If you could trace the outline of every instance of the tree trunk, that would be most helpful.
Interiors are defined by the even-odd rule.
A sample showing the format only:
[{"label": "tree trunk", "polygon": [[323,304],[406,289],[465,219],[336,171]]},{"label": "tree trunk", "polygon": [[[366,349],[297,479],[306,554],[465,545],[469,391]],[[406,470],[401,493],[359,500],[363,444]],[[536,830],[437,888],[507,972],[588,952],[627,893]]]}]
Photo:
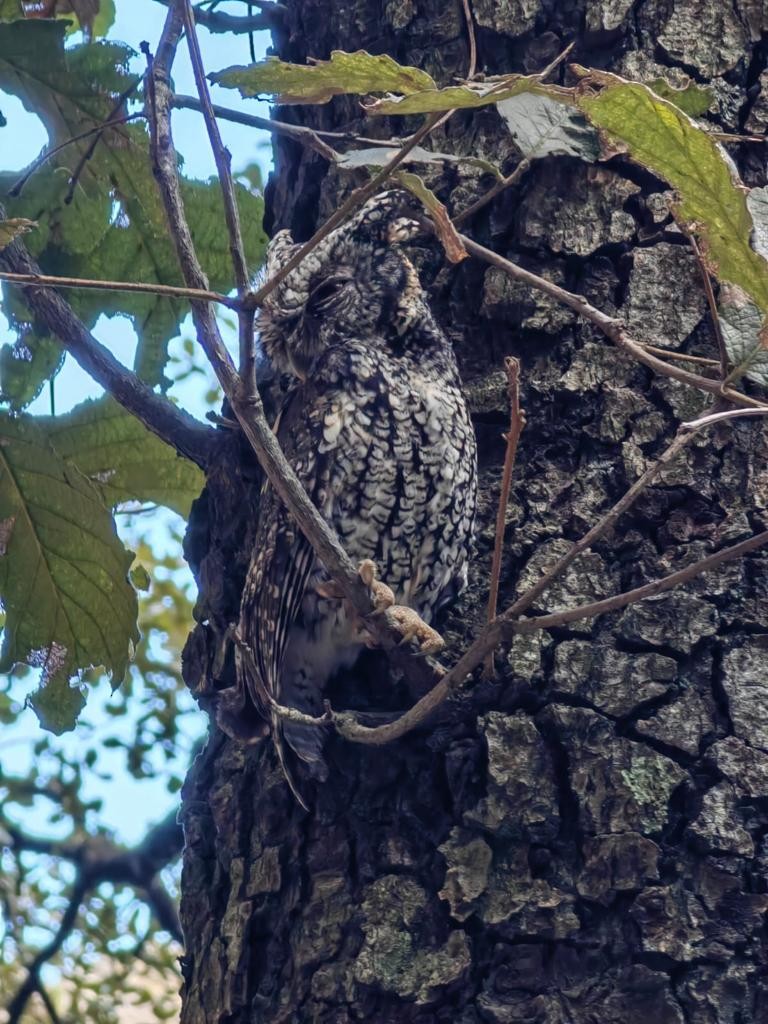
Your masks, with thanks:
[{"label": "tree trunk", "polygon": [[[768,1020],[764,919],[768,860],[768,562],[752,555],[677,591],[603,617],[520,639],[498,655],[495,682],[474,681],[425,728],[383,749],[330,741],[330,780],[315,792],[308,815],[290,797],[269,742],[247,750],[215,731],[185,786],[182,918],[187,936],[183,1024],[266,1022],[542,1022],[546,1024],[745,1024]],[[500,606],[594,522],[669,442],[679,422],[704,407],[703,396],[629,361],[574,314],[474,260],[447,267],[436,248],[424,248],[417,261],[436,313],[455,344],[471,403],[480,446],[482,494],[471,585],[443,629],[455,657],[476,634],[484,615],[507,415],[502,359],[509,353],[521,358],[526,417],[508,516]],[[474,238],[621,315],[644,342],[712,355],[716,352],[699,273],[688,244],[669,218],[663,184],[619,157],[597,166],[550,156],[463,228]],[[713,86],[715,119],[724,131],[764,132],[768,118],[767,17],[755,0],[575,0],[471,0],[482,72],[539,71],[573,38],[572,61],[648,80],[675,68]],[[573,605],[637,586],[767,525],[766,439],[760,423],[744,422],[702,435],[596,548],[579,559],[537,610]],[[287,20],[275,43],[280,57],[294,61],[362,48],[423,67],[443,84],[467,72],[468,38],[460,0],[286,0]],[[255,522],[258,472],[240,444],[232,441],[193,516],[187,547],[201,590],[197,625],[185,652],[186,679],[194,687],[232,681],[221,635],[236,615]],[[280,137],[268,194],[268,229],[287,227],[304,240],[360,180]],[[456,115],[432,140],[435,149],[484,158],[509,172],[515,150],[498,113],[489,109]],[[416,697],[373,654],[333,688],[335,708],[404,709]],[[325,107],[281,107],[279,115],[316,127],[405,135],[412,123],[362,121],[357,99],[338,97]],[[425,172],[451,210],[459,211],[489,185],[474,163]],[[764,184],[761,146],[730,147],[749,185]]]}]

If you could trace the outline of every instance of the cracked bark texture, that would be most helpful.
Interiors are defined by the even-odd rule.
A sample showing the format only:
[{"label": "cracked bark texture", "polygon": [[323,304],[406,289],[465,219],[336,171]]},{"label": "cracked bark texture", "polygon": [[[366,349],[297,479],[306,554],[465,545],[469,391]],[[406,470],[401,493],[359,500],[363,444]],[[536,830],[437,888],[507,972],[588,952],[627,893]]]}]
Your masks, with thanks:
[{"label": "cracked bark texture", "polygon": [[[292,801],[269,745],[246,749],[215,733],[185,785],[182,918],[187,938],[183,1024],[402,1022],[589,1024],[750,1024],[768,1021],[765,913],[768,908],[768,560],[758,553],[671,593],[601,618],[517,640],[497,656],[498,679],[466,688],[428,727],[380,750],[331,741],[331,775],[307,815]],[[480,443],[483,490],[471,586],[443,628],[455,655],[475,636],[484,609],[506,420],[503,355],[521,358],[526,419],[508,514],[501,606],[595,521],[669,441],[679,420],[703,409],[704,398],[629,361],[569,312],[474,260],[447,268],[436,249],[424,248],[417,259],[438,315],[456,345]],[[547,158],[465,227],[482,242],[624,317],[643,341],[715,356],[698,269],[669,215],[664,184],[617,158],[596,168],[569,158]],[[471,0],[483,71],[537,71],[575,37],[574,61],[649,78],[682,71],[715,87],[712,122],[722,130],[764,132],[768,121],[768,16],[759,2],[708,0]],[[640,585],[768,525],[768,442],[760,423],[743,421],[702,434],[594,551],[583,555],[536,607],[541,613]],[[424,67],[443,84],[467,68],[467,40],[459,0],[285,0],[288,20],[274,42],[281,57],[296,61],[360,47]],[[241,443],[228,441],[191,524],[186,548],[201,587],[197,625],[184,654],[190,686],[226,685],[233,669],[220,637],[236,612],[252,539],[259,473]],[[280,137],[268,198],[269,229],[288,227],[303,240],[359,180]],[[513,147],[496,112],[459,113],[434,138],[434,148],[481,156],[509,171]],[[333,688],[334,705],[374,710],[403,708],[415,697],[372,655]],[[442,199],[458,211],[487,186],[473,166],[427,172]],[[337,98],[325,108],[282,108],[279,115],[318,127],[355,129],[361,123],[356,99]],[[763,150],[730,147],[749,185],[765,185]],[[404,132],[400,122],[366,124],[365,134]]]}]

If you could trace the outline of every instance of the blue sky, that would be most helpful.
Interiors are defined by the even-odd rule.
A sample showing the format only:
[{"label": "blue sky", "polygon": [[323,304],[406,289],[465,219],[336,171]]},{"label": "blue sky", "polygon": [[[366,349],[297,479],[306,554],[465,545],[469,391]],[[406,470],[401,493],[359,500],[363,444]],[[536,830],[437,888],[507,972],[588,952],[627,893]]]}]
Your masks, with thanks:
[{"label": "blue sky", "polygon": [[[169,794],[163,781],[136,781],[125,772],[122,751],[105,751],[103,767],[113,773],[112,781],[89,780],[87,790],[88,797],[101,797],[105,803],[98,819],[115,829],[118,838],[129,843],[140,839],[148,824],[163,817],[178,800]],[[0,132],[3,170],[22,170],[37,156],[47,141],[43,126],[12,97],[2,96],[2,110],[8,123]],[[144,39],[155,49],[167,10],[154,0],[117,0],[117,18],[108,38],[128,43],[137,51]],[[216,173],[201,115],[191,111],[173,112],[174,137],[187,175],[204,179]],[[9,772],[24,771],[34,756],[33,747],[41,732],[32,711],[24,710],[14,726],[4,726],[0,740],[0,761]],[[222,121],[220,126],[224,142],[231,151],[234,171],[256,162],[262,165],[265,179],[271,163],[270,139],[267,133]],[[250,63],[248,37],[235,38],[201,29],[199,34],[206,68],[212,72],[234,63]],[[87,397],[97,397],[101,392],[69,356],[55,382],[56,411],[61,414]],[[137,341],[129,321],[120,317],[101,318],[93,333],[124,363],[130,366]],[[212,375],[193,374],[171,391],[192,414],[203,415],[205,408],[203,396],[213,382]],[[87,716],[97,733],[103,728],[116,733],[115,720],[104,710],[112,699],[107,681],[90,694]],[[268,116],[268,105],[254,100],[242,101],[237,92],[213,87],[214,102]],[[176,91],[194,95],[195,88],[186,47],[181,45],[174,68]],[[150,530],[152,545],[161,550],[176,541],[168,541],[173,515],[162,510],[155,514]],[[48,807],[40,807],[33,815],[25,808],[24,824],[50,834],[46,821]],[[73,757],[85,737],[76,731],[60,741]],[[188,318],[170,350],[181,354],[183,339],[194,337]],[[49,397],[47,388],[30,408],[30,412],[49,413]],[[263,56],[271,40],[266,32],[256,34],[256,57]],[[190,743],[204,728],[205,720],[201,714],[188,729]],[[242,15],[243,3],[220,3],[219,10]],[[0,343],[13,338],[0,312]],[[231,324],[221,323],[226,338],[235,348],[236,338]],[[30,689],[26,679],[13,688],[21,695]],[[144,57],[136,57],[136,70],[143,70]],[[126,717],[124,733],[130,735],[130,719]]]}]

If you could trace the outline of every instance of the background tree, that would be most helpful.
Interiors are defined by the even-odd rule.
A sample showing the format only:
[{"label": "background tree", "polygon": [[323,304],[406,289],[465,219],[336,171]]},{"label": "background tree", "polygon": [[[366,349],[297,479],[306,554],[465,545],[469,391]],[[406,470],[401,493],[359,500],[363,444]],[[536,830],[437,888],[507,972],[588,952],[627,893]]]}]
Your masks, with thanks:
[{"label": "background tree", "polygon": [[[356,97],[280,109],[276,174],[267,192],[267,229],[288,226],[302,240],[332,212],[361,201],[353,186],[376,187],[367,167],[406,158],[405,149],[431,136],[425,178],[470,238],[459,239],[443,224],[442,239],[494,264],[467,259],[452,268],[437,245],[424,245],[418,264],[461,360],[481,445],[484,488],[476,568],[469,594],[444,627],[451,663],[481,633],[508,406],[502,358],[514,353],[522,362],[522,402],[527,418],[508,512],[500,607],[531,586],[598,520],[603,530],[528,607],[545,621],[505,617],[474,648],[476,666],[500,639],[507,641],[492,673],[438,706],[431,719],[387,747],[332,739],[332,780],[317,793],[309,816],[290,799],[269,745],[248,751],[215,731],[185,786],[182,916],[186,937],[184,1020],[573,1020],[748,1021],[762,1017],[762,916],[768,904],[761,878],[767,741],[760,717],[765,644],[765,557],[758,552],[703,576],[701,560],[730,546],[758,548],[765,523],[765,442],[761,418],[733,420],[733,408],[761,416],[765,407],[748,392],[765,377],[759,334],[766,288],[760,245],[763,149],[748,139],[732,150],[752,191],[750,212],[711,143],[659,99],[671,70],[694,72],[699,85],[671,96],[722,132],[763,132],[761,15],[751,9],[681,1],[671,4],[576,5],[566,12],[546,5],[356,5],[291,3],[265,7],[281,58],[295,62],[361,48],[428,71],[439,86],[477,68],[489,76],[539,72],[574,82],[557,57],[573,41],[568,60],[654,82],[654,94],[593,75],[567,101],[551,88],[543,104],[538,80],[494,81],[452,93],[442,107],[420,75],[356,57],[351,69],[317,66],[310,75],[278,67],[221,76],[225,83],[317,101],[317,77],[333,92],[399,93],[406,99],[376,101],[364,122]],[[200,585],[196,628],[184,649],[184,679],[203,698],[232,684],[230,628],[250,553],[261,471],[230,419],[212,437],[111,363],[50,291],[36,286],[23,292],[30,309],[147,427],[208,470],[204,498],[195,505],[184,550]],[[213,298],[187,238],[167,117],[174,100],[166,80],[188,8],[172,8],[146,87],[151,157],[187,287],[194,288],[197,336],[214,366],[242,430],[293,509],[296,498],[270,451],[257,399],[229,365],[206,299]],[[369,710],[368,726],[421,696],[408,656],[400,684],[381,656],[373,656],[334,687],[331,705]],[[48,679],[36,704],[49,716],[74,701],[62,673],[90,659],[120,670],[123,653],[74,652],[56,634],[14,657],[44,649]],[[238,288],[243,365],[247,365],[251,309],[264,289],[250,296],[226,165],[219,164]],[[364,608],[365,589],[305,514],[340,584]],[[691,577],[685,588],[640,601],[633,589],[677,571]],[[379,137],[385,156],[337,156],[328,146]],[[0,258],[12,272],[35,272],[16,242]],[[706,411],[727,418],[676,435],[677,425]],[[637,479],[643,482],[615,519],[604,515]],[[730,283],[715,310],[708,269]],[[360,735],[360,717],[332,719],[337,732]],[[425,123],[381,115],[408,110],[431,113]],[[98,118],[114,118],[116,85]],[[114,550],[116,586],[128,566]],[[18,519],[6,516],[9,556]],[[677,224],[700,235],[703,256]],[[673,220],[667,181],[680,192]],[[757,251],[747,248],[753,218]]]}]

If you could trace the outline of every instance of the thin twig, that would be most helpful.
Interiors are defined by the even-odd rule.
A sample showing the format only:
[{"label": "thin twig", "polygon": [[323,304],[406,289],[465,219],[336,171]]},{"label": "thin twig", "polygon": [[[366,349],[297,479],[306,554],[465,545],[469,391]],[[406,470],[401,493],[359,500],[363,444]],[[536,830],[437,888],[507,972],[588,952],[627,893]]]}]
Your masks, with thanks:
[{"label": "thin twig", "polygon": [[400,738],[420,725],[456,690],[498,644],[515,636],[553,628],[614,611],[673,589],[726,562],[740,557],[768,543],[768,530],[698,561],[683,569],[638,588],[609,598],[552,614],[529,619],[506,620],[498,618],[488,625],[451,670],[419,701],[395,721],[372,728],[361,724],[352,712],[332,712],[332,724],[338,733],[353,742],[371,745],[384,745]]},{"label": "thin twig", "polygon": [[710,358],[692,355],[672,350],[642,342],[638,343],[648,351],[665,359],[674,361],[687,362],[704,366],[716,368],[720,366],[720,361]]},{"label": "thin twig", "polygon": [[504,622],[501,627],[506,638],[516,634],[523,634],[545,629],[552,629],[569,623],[615,611],[675,588],[717,567],[727,561],[736,559],[768,543],[768,529],[748,539],[695,562],[689,566],[650,583],[612,597],[582,605],[575,608],[533,618]]},{"label": "thin twig", "polygon": [[625,493],[598,522],[571,547],[544,575],[512,604],[502,615],[503,619],[514,619],[533,604],[566,570],[579,555],[593,546],[598,539],[611,531],[619,519],[635,502],[638,498],[658,477],[661,473],[693,439],[699,427],[685,430],[681,427],[672,442],[659,457],[630,487]]},{"label": "thin twig", "polygon": [[[338,132],[314,130],[302,125],[297,125],[243,112],[217,104],[212,104],[212,109],[217,118],[287,136],[315,151],[331,162],[339,161],[340,154],[322,140],[327,137],[344,142],[353,142],[365,145],[377,145],[390,148],[402,146],[404,139],[375,139]],[[174,94],[170,102],[174,108],[185,109],[202,112],[202,105],[197,98],[185,95]]]},{"label": "thin twig", "polygon": [[582,296],[569,292],[558,285],[523,268],[460,233],[459,238],[471,254],[503,270],[515,279],[521,280],[572,309],[592,323],[621,349],[640,362],[659,373],[739,405],[756,408],[768,408],[767,404],[751,398],[733,389],[725,387],[718,381],[695,374],[669,364],[656,357],[630,336],[622,320],[610,316],[593,306]]},{"label": "thin twig", "polygon": [[[231,166],[231,155],[224,145],[212,106],[190,0],[183,0],[183,9],[188,47],[203,114],[218,173],[218,178],[222,194],[226,224],[229,237],[229,247],[239,299],[242,304],[250,292],[250,283]],[[254,320],[255,310],[251,309],[241,309],[238,316],[239,328],[239,375],[247,394],[256,391]]]},{"label": "thin twig", "polygon": [[453,218],[455,226],[469,219],[489,203],[499,194],[506,189],[517,183],[531,166],[531,159],[525,158],[520,161],[509,175],[499,180],[484,194]]},{"label": "thin twig", "polygon": [[72,931],[76,922],[80,904],[84,895],[83,884],[79,881],[75,884],[71,897],[63,914],[57,932],[48,944],[38,952],[26,969],[27,975],[24,981],[7,1007],[7,1024],[19,1024],[30,996],[39,989],[39,975],[42,968],[60,949],[66,939]]},{"label": "thin twig", "polygon": [[705,426],[715,423],[740,418],[768,416],[768,408],[762,409],[749,409],[727,410],[709,414],[692,421],[684,422],[681,426],[680,430],[691,431],[695,431]]},{"label": "thin twig", "polygon": [[[195,7],[195,21],[213,33],[225,33],[242,34],[270,28],[282,20],[286,10],[285,6],[280,3],[272,3],[265,1],[255,5],[261,8],[261,13],[247,17],[241,17],[222,12],[208,12],[199,7]],[[166,7],[171,7],[174,0],[157,0]]]},{"label": "thin twig", "polygon": [[231,171],[231,155],[224,145],[212,107],[195,25],[195,19],[190,0],[182,0],[182,8],[191,63],[206,126],[217,169],[230,245],[230,251],[238,293],[241,300],[249,290],[250,283],[244,249],[239,214]]},{"label": "thin twig", "polygon": [[61,1019],[51,998],[42,980],[38,976],[37,981],[37,991],[45,1007],[52,1024],[61,1024]]},{"label": "thin twig", "polygon": [[[487,621],[492,621],[496,616],[507,509],[509,501],[513,470],[520,436],[525,425],[525,417],[520,406],[519,388],[520,380],[520,361],[513,357],[507,357],[504,362],[508,385],[508,397],[510,409],[510,420],[509,429],[505,436],[506,448],[496,522],[495,539],[491,571],[488,602]],[[492,651],[488,656],[484,668],[484,678],[491,679],[494,673],[493,656]]]},{"label": "thin twig", "polygon": [[261,305],[265,299],[317,246],[323,239],[339,226],[358,208],[374,195],[406,158],[408,154],[425,139],[441,120],[440,114],[432,114],[421,128],[410,137],[386,165],[362,187],[352,192],[338,209],[277,273],[249,297],[248,302],[254,307]]},{"label": "thin twig", "polygon": [[[525,156],[509,175],[497,181],[484,195],[480,197],[468,207],[453,218],[455,226],[472,217],[503,191],[517,183],[531,166],[532,160]],[[565,59],[576,44],[572,41],[540,74],[540,80],[544,81]]]},{"label": "thin twig", "polygon": [[472,79],[476,73],[477,65],[477,49],[476,40],[471,10],[469,4],[469,0],[462,0],[462,4],[467,31],[469,48],[469,65],[466,78]]},{"label": "thin twig", "polygon": [[[170,111],[170,70],[183,26],[183,13],[175,4],[168,11],[156,57],[153,59],[148,47],[142,43],[148,66],[148,114],[150,125],[150,148],[154,175],[158,184],[168,220],[171,239],[174,243],[183,278],[187,286],[198,291],[208,291],[208,281],[197,257],[182,203],[178,171],[178,159],[172,137]],[[223,342],[212,306],[208,301],[192,301],[192,312],[199,342],[218,377],[225,376],[231,386],[236,377],[234,364]]]},{"label": "thin twig", "polygon": [[[216,431],[202,424],[155,392],[134,373],[125,367],[91,335],[66,302],[55,290],[39,285],[44,277],[20,240],[16,239],[0,253],[0,265],[15,275],[29,279],[35,286],[25,288],[25,299],[32,312],[93,379],[98,383],[152,432],[202,467],[207,465],[214,446],[218,443]],[[0,204],[0,221],[6,215]]]},{"label": "thin twig", "polygon": [[201,301],[215,302],[231,309],[238,309],[239,302],[220,293],[207,290],[164,285],[156,283],[84,279],[41,274],[23,274],[2,271],[0,275],[0,279],[14,285],[100,290],[146,293],[172,298],[185,298]]},{"label": "thin twig", "polygon": [[142,79],[138,76],[137,79],[121,93],[109,113],[100,126],[100,131],[96,132],[92,141],[81,156],[71,176],[68,189],[63,202],[68,205],[72,202],[78,182],[85,167],[92,157],[107,125],[115,117],[138,87]]},{"label": "thin twig", "polygon": [[108,121],[72,137],[45,151],[29,165],[23,174],[8,191],[8,195],[15,198],[20,195],[24,187],[34,173],[42,167],[45,163],[62,150],[75,143],[91,136],[144,117],[144,113],[140,111]]},{"label": "thin twig", "polygon": [[720,365],[720,373],[721,381],[725,382],[729,372],[729,359],[724,337],[722,331],[717,305],[714,294],[710,274],[693,233],[686,231],[685,233],[696,259],[706,296],[718,348]]}]

